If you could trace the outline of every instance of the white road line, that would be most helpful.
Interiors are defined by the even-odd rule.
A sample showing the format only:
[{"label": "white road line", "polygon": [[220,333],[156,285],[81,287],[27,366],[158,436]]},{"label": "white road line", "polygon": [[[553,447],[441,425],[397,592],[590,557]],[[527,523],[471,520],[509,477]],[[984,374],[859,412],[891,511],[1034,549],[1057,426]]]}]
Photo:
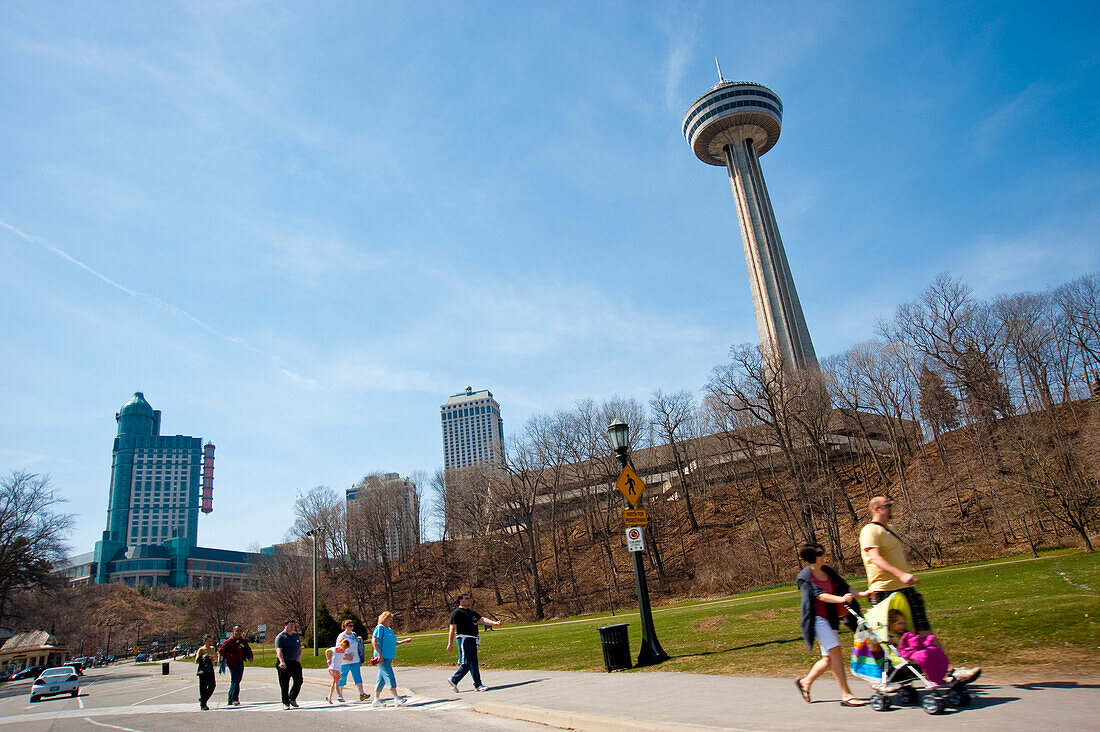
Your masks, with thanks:
[{"label": "white road line", "polygon": [[192,688],[194,684],[188,683],[187,685],[146,699],[131,704],[130,706],[137,706],[149,701]]},{"label": "white road line", "polygon": [[78,703],[78,707],[81,709],[84,709],[84,706],[83,699],[78,695],[77,699]]},{"label": "white road line", "polygon": [[88,722],[93,725],[119,730],[126,732],[140,732],[139,730],[135,730],[131,728],[99,722],[84,717],[84,721]]}]

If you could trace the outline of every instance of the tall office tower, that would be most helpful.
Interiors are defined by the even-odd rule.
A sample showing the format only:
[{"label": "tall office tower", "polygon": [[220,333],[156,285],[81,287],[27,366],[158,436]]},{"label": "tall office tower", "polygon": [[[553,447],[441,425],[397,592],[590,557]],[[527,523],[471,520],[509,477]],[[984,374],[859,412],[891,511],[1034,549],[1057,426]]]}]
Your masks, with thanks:
[{"label": "tall office tower", "polygon": [[116,414],[118,428],[114,443],[106,530],[96,546],[96,558],[100,583],[107,581],[108,563],[119,549],[145,545],[161,545],[175,539],[191,547],[196,545],[203,449],[201,438],[186,436],[160,436],[161,412],[152,409],[141,392],[137,392]]},{"label": "tall office tower", "polygon": [[488,390],[475,391],[468,385],[465,391],[451,396],[441,408],[441,419],[443,439],[444,470],[460,468],[476,464],[499,466],[503,464],[503,453],[504,435],[499,405]]},{"label": "tall office tower", "polygon": [[726,167],[736,203],[761,347],[769,348],[789,367],[817,366],[817,360],[799,301],[758,159],[775,145],[781,131],[782,103],[778,96],[766,87],[755,83],[726,81],[720,77],[718,84],[690,105],[681,130],[697,157],[707,164]]},{"label": "tall office tower", "polygon": [[384,548],[387,558],[393,560],[411,552],[419,544],[419,500],[414,482],[394,472],[381,475],[370,475],[346,491],[346,514],[348,526],[348,549],[354,559],[381,561],[380,550]]}]

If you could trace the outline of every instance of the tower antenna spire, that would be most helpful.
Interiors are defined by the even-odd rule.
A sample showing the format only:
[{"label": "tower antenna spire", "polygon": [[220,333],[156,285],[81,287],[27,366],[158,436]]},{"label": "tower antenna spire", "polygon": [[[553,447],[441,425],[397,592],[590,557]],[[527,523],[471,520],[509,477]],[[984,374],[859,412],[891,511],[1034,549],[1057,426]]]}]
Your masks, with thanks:
[{"label": "tower antenna spire", "polygon": [[724,80],[719,61],[717,56],[715,56],[715,61],[718,72],[720,84],[724,82]]}]

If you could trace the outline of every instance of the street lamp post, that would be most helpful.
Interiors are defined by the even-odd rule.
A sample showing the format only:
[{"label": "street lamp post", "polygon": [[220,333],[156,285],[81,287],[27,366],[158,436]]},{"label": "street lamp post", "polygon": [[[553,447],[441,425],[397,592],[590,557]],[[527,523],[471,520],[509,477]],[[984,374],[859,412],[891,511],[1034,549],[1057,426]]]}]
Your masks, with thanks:
[{"label": "street lamp post", "polygon": [[112,619],[108,619],[104,622],[108,630],[107,635],[107,639],[105,657],[109,657],[110,653],[110,646],[112,630],[116,622]]},{"label": "street lamp post", "polygon": [[[636,591],[642,628],[642,642],[637,663],[638,667],[652,665],[668,660],[668,656],[659,643],[654,627],[642,552],[635,550],[632,554]],[[607,427],[613,448],[624,470],[627,466],[629,461],[629,425],[616,418]],[[624,508],[631,508],[624,495]]]},{"label": "street lamp post", "polygon": [[134,643],[140,647],[142,636],[142,629],[145,623],[145,620],[138,619],[134,624],[137,628],[137,641]]},{"label": "street lamp post", "polygon": [[320,531],[319,527],[307,530],[306,535],[312,539],[312,620],[313,654],[315,657],[319,655],[318,648],[317,607],[317,536]]}]

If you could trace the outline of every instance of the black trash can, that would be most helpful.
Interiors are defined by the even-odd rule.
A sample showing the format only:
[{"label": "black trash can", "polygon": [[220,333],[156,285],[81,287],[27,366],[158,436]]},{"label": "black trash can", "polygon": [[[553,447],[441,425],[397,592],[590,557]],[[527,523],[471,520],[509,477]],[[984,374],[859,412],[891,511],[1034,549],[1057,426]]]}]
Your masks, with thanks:
[{"label": "black trash can", "polygon": [[597,628],[600,634],[605,668],[607,672],[619,669],[628,669],[632,667],[630,656],[629,641],[627,632],[628,624],[618,624]]},{"label": "black trash can", "polygon": [[169,666],[170,666],[169,662],[164,662],[161,664],[162,668],[162,675],[169,675]]}]

